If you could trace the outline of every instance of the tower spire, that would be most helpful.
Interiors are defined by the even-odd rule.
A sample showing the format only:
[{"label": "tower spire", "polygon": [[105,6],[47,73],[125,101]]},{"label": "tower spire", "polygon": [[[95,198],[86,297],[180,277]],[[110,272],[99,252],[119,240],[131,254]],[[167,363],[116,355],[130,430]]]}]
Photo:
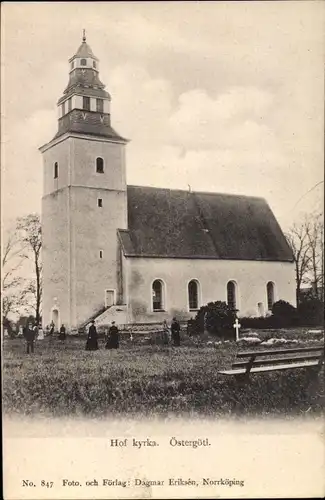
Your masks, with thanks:
[{"label": "tower spire", "polygon": [[110,104],[111,98],[109,93],[105,90],[105,86],[99,78],[98,59],[93,53],[86,41],[86,30],[82,28],[82,42],[77,51],[69,60],[70,65],[69,76],[69,80],[61,98],[58,100],[59,116],[59,129],[56,135],[58,137],[69,132],[74,133],[91,134],[106,137],[115,138],[125,141],[111,128],[110,115]]}]

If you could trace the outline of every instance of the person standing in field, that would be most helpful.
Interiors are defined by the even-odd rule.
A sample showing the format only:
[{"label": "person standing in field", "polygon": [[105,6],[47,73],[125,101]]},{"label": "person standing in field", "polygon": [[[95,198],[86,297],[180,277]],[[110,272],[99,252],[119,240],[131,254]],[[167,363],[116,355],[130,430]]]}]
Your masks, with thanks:
[{"label": "person standing in field", "polygon": [[166,346],[169,342],[170,336],[170,333],[167,322],[168,321],[164,320],[163,325],[163,342]]},{"label": "person standing in field", "polygon": [[40,340],[44,340],[44,332],[41,324],[39,324],[38,331],[38,335],[37,339]]},{"label": "person standing in field", "polygon": [[64,341],[65,341],[66,337],[66,329],[64,325],[65,324],[62,324],[59,332],[59,340]]},{"label": "person standing in field", "polygon": [[171,333],[174,346],[180,346],[180,325],[176,318],[174,317],[171,324]]},{"label": "person standing in field", "polygon": [[36,330],[34,330],[32,324],[27,324],[24,330],[24,336],[26,341],[27,349],[27,354],[32,353],[34,353],[34,346],[36,334]]},{"label": "person standing in field", "polygon": [[89,328],[87,341],[86,344],[86,350],[98,350],[98,337],[94,319],[92,320]]},{"label": "person standing in field", "polygon": [[112,325],[109,330],[109,334],[105,348],[108,349],[115,349],[119,348],[119,331],[113,320]]},{"label": "person standing in field", "polygon": [[53,336],[54,334],[55,326],[53,320],[50,325],[49,335]]},{"label": "person standing in field", "polygon": [[33,330],[35,334],[35,339],[39,338],[38,337],[38,334],[39,328],[37,324],[35,324],[32,329],[33,329]]}]

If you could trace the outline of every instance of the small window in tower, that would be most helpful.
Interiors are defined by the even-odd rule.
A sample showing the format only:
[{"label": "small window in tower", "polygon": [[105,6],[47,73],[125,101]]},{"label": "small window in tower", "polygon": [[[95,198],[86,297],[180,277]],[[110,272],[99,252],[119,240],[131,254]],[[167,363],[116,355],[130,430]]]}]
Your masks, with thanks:
[{"label": "small window in tower", "polygon": [[93,61],[93,67],[96,68],[96,63],[97,62]]},{"label": "small window in tower", "polygon": [[99,157],[97,158],[96,159],[96,172],[99,173],[104,173],[104,162],[103,158]]},{"label": "small window in tower", "polygon": [[103,205],[102,200],[100,197],[98,200],[98,207],[102,207]]},{"label": "small window in tower", "polygon": [[54,164],[54,177],[55,179],[58,178],[58,164],[56,161]]},{"label": "small window in tower", "polygon": [[101,250],[100,249],[99,254],[100,259],[104,258],[103,257],[103,251]]},{"label": "small window in tower", "polygon": [[70,112],[72,108],[72,101],[71,97],[68,101],[68,112]]},{"label": "small window in tower", "polygon": [[83,109],[88,110],[90,110],[90,99],[89,97],[85,97],[84,95],[83,100]]},{"label": "small window in tower", "polygon": [[103,99],[96,99],[96,108],[97,112],[101,112],[101,114],[104,110],[104,104]]},{"label": "small window in tower", "polygon": [[87,65],[87,60],[85,59],[81,59],[80,61],[80,65],[85,66]]}]

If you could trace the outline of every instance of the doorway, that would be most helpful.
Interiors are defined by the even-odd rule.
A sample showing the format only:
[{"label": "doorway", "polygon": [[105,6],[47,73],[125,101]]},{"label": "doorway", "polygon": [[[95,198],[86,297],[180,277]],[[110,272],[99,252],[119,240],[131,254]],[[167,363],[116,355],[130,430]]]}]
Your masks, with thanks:
[{"label": "doorway", "polygon": [[115,290],[113,289],[109,289],[105,290],[105,307],[110,307],[114,305],[115,305]]},{"label": "doorway", "polygon": [[59,313],[57,309],[53,309],[52,312],[52,320],[54,324],[55,330],[56,331],[57,331],[59,327]]}]

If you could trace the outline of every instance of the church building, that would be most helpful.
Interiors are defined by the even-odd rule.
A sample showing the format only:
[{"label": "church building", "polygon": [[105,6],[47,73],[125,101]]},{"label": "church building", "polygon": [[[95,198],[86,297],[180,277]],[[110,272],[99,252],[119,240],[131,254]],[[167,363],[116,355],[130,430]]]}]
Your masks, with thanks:
[{"label": "church building", "polygon": [[78,328],[94,317],[99,324],[107,324],[113,320],[120,324],[135,323],[157,323],[175,316],[181,320],[192,318],[201,306],[211,301],[222,300],[238,310],[238,316],[248,315],[259,316],[267,314],[276,300],[283,299],[295,305],[295,279],[293,256],[279,225],[264,198],[246,196],[127,185],[125,153],[128,141],[112,129],[110,108],[111,98],[99,76],[99,62],[88,45],[84,34],[80,47],[70,60],[69,82],[58,102],[58,131],[50,142],[41,147],[44,167],[42,209],[43,253],[43,326],[53,321],[58,327],[62,322],[70,329]]}]

